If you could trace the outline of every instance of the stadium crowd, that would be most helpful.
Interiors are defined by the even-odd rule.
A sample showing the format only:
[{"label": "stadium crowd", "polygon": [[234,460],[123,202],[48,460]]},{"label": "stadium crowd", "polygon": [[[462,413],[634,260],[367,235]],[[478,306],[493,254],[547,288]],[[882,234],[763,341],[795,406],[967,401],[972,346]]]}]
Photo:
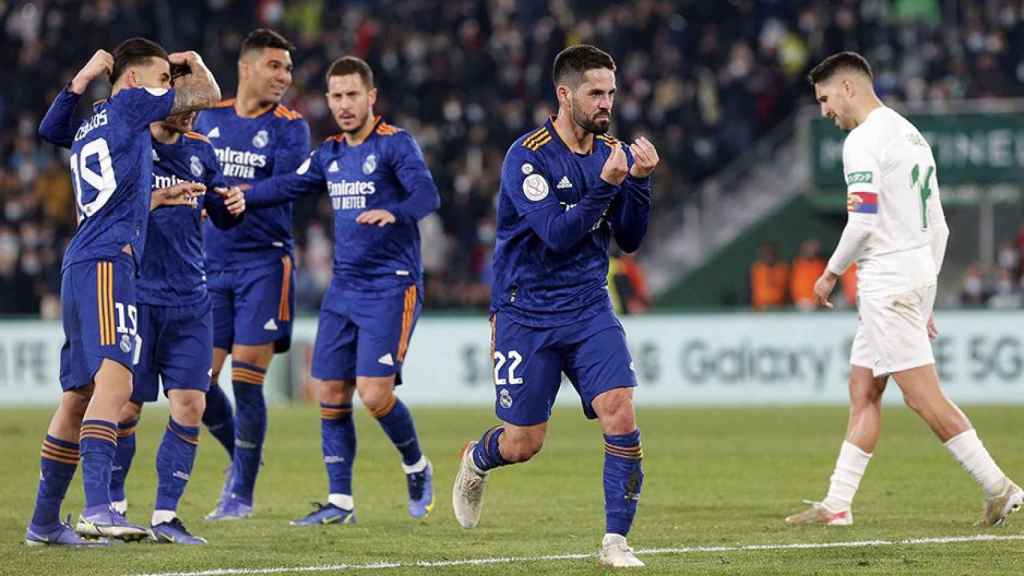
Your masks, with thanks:
[{"label": "stadium crowd", "polygon": [[[335,131],[323,97],[323,74],[329,61],[347,52],[367,59],[376,72],[381,96],[377,109],[389,122],[412,131],[421,144],[442,194],[442,210],[422,222],[428,308],[485,307],[489,298],[489,263],[495,228],[493,202],[506,145],[554,112],[549,67],[555,53],[570,43],[591,42],[615,55],[619,68],[614,134],[623,139],[647,133],[662,152],[655,203],[671,205],[685,201],[687,192],[742,153],[752,142],[811,100],[803,73],[824,55],[843,49],[860,49],[876,65],[878,90],[883,98],[911,100],[1020,95],[1024,80],[1024,20],[1019,1],[956,2],[958,14],[941,14],[939,0],[911,0],[850,2],[745,0],[725,2],[651,0],[623,3],[600,0],[398,0],[391,2],[321,0],[244,2],[235,0],[152,1],[122,0],[61,1],[17,0],[0,3],[0,57],[11,78],[0,96],[0,277],[0,314],[56,316],[60,256],[75,227],[74,205],[65,157],[38,139],[35,128],[51,99],[96,48],[110,48],[128,36],[148,36],[174,50],[197,49],[217,76],[225,94],[234,93],[238,45],[249,30],[262,25],[278,29],[296,44],[294,84],[285,101],[309,120],[315,141]],[[300,311],[315,311],[330,278],[330,210],[327,202],[296,203]],[[105,97],[102,85],[90,97]]]}]

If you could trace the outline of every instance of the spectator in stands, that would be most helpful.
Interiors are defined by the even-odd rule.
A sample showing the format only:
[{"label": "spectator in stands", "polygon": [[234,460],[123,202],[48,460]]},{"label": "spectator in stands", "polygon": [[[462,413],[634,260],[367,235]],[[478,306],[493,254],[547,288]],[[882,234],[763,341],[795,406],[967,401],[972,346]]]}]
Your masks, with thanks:
[{"label": "spectator in stands", "polygon": [[981,265],[977,263],[972,263],[966,270],[963,283],[960,294],[960,304],[964,306],[983,306],[986,302],[989,295],[984,276],[981,271]]},{"label": "spectator in stands", "polygon": [[646,276],[640,264],[632,254],[623,253],[618,247],[613,245],[609,261],[608,280],[609,293],[616,313],[621,315],[638,314],[646,312],[651,307],[651,300],[647,287]]},{"label": "spectator in stands", "polygon": [[751,299],[752,307],[756,310],[764,310],[784,307],[788,302],[788,292],[789,266],[778,258],[778,250],[776,245],[767,242],[759,248],[759,256],[752,266],[750,275],[751,287]]},{"label": "spectator in stands", "polygon": [[826,262],[821,253],[821,245],[818,239],[808,239],[801,244],[798,255],[793,261],[790,282],[790,289],[794,305],[801,311],[814,311],[817,307],[815,303],[813,290],[816,279],[825,271]]},{"label": "spectator in stands", "polygon": [[851,265],[840,279],[841,288],[843,296],[843,300],[848,307],[855,308],[857,305],[857,267],[855,263]]}]

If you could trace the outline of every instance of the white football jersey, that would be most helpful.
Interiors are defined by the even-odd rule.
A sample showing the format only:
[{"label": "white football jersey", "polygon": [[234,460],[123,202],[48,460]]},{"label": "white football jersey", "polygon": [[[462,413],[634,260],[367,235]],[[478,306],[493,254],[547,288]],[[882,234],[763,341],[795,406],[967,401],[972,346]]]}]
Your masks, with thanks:
[{"label": "white football jersey", "polygon": [[882,106],[872,111],[863,122],[849,133],[843,145],[843,162],[848,195],[848,219],[871,226],[871,233],[856,259],[858,270],[858,292],[867,295],[890,294],[908,291],[935,284],[938,271],[931,247],[932,231],[937,227],[946,228],[940,200],[935,161],[930,147],[917,129],[905,118],[890,108]]}]

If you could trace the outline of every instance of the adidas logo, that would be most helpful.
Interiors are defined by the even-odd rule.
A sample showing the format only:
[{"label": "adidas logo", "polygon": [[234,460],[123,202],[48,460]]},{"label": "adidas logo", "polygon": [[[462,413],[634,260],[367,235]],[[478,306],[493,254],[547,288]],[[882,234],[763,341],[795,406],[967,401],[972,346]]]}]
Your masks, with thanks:
[{"label": "adidas logo", "polygon": [[390,366],[394,366],[394,362],[391,353],[388,353],[378,358],[378,362],[385,365]]},{"label": "adidas logo", "polygon": [[183,480],[187,482],[190,478],[189,474],[183,471],[176,471],[173,473],[173,477]]},{"label": "adidas logo", "polygon": [[559,189],[563,189],[572,188],[572,184],[570,180],[564,175],[558,183],[556,187]]},{"label": "adidas logo", "polygon": [[212,139],[213,138],[219,138],[220,134],[219,127],[214,127],[208,132],[207,137]]},{"label": "adidas logo", "polygon": [[328,171],[329,172],[334,173],[332,172],[337,172],[339,171],[339,167],[337,162],[335,159],[330,165]]},{"label": "adidas logo", "polygon": [[263,329],[271,331],[275,331],[279,328],[273,318],[271,318],[264,324]]}]

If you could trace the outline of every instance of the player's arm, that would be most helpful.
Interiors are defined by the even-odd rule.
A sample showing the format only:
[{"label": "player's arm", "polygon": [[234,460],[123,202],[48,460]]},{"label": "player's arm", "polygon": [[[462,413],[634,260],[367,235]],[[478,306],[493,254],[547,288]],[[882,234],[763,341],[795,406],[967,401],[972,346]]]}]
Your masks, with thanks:
[{"label": "player's arm", "polygon": [[816,303],[831,308],[828,299],[837,281],[861,253],[877,224],[879,203],[881,172],[878,160],[870,145],[852,133],[844,144],[843,156],[844,162],[844,172],[847,184],[847,198],[848,220],[839,242],[828,263],[825,271],[815,283],[814,290]]},{"label": "player's arm", "polygon": [[[927,206],[927,223],[930,233],[930,240],[931,250],[935,265],[936,276],[940,271],[942,266],[950,232],[946,221],[941,203],[937,182],[933,181],[931,188],[933,193]],[[933,174],[933,178],[937,179]]]},{"label": "player's arm", "polygon": [[623,251],[630,253],[638,249],[647,231],[652,205],[652,190],[651,175],[659,161],[659,157],[652,143],[642,136],[631,145],[627,154],[630,170],[608,212],[608,218],[612,228],[616,242]]},{"label": "player's arm", "polygon": [[150,211],[166,206],[186,205],[195,206],[197,197],[205,193],[206,189],[205,185],[201,183],[191,182],[182,182],[171,187],[156,189],[151,192],[151,196]]},{"label": "player's arm", "polygon": [[389,208],[397,220],[409,220],[416,222],[439,208],[440,204],[439,192],[425,161],[420,148],[413,138],[406,132],[400,132],[393,137],[395,145],[391,149],[392,163],[397,177],[407,194],[407,198]]},{"label": "player's arm", "polygon": [[301,118],[290,121],[286,124],[275,152],[273,175],[294,173],[309,156],[310,150],[310,130],[307,122]]},{"label": "player's arm", "polygon": [[206,66],[199,54],[193,51],[172,53],[168,57],[171,64],[176,67],[187,67],[188,72],[176,78],[174,82],[175,92],[173,103],[168,115],[200,110],[210,108],[221,99],[221,91],[213,75]]},{"label": "player's arm", "polygon": [[245,192],[245,202],[248,207],[253,208],[275,206],[291,202],[302,196],[324,192],[327,188],[325,175],[319,160],[319,149],[309,155],[294,172],[286,174],[280,174],[256,183],[253,187]]},{"label": "player's arm", "polygon": [[203,198],[203,207],[211,221],[218,229],[229,229],[239,224],[244,218],[244,212],[246,204],[244,192],[236,187],[229,187],[223,178],[219,163],[214,154],[212,146],[208,146],[204,161],[204,168],[207,190],[212,190],[214,193],[207,193]]},{"label": "player's arm", "polygon": [[38,129],[40,137],[54,145],[70,149],[76,130],[75,111],[83,94],[93,80],[101,76],[109,76],[113,65],[113,59],[109,52],[102,50],[97,50],[87,63],[58,95],[42,120]]},{"label": "player's arm", "polygon": [[551,187],[542,164],[533,152],[518,146],[507,155],[502,174],[502,192],[510,198],[517,212],[530,226],[548,248],[556,252],[567,252],[588,234],[608,208],[627,172],[625,154],[619,147],[610,155],[604,166],[601,175],[576,205],[567,210],[563,209],[555,195],[550,193]]}]

